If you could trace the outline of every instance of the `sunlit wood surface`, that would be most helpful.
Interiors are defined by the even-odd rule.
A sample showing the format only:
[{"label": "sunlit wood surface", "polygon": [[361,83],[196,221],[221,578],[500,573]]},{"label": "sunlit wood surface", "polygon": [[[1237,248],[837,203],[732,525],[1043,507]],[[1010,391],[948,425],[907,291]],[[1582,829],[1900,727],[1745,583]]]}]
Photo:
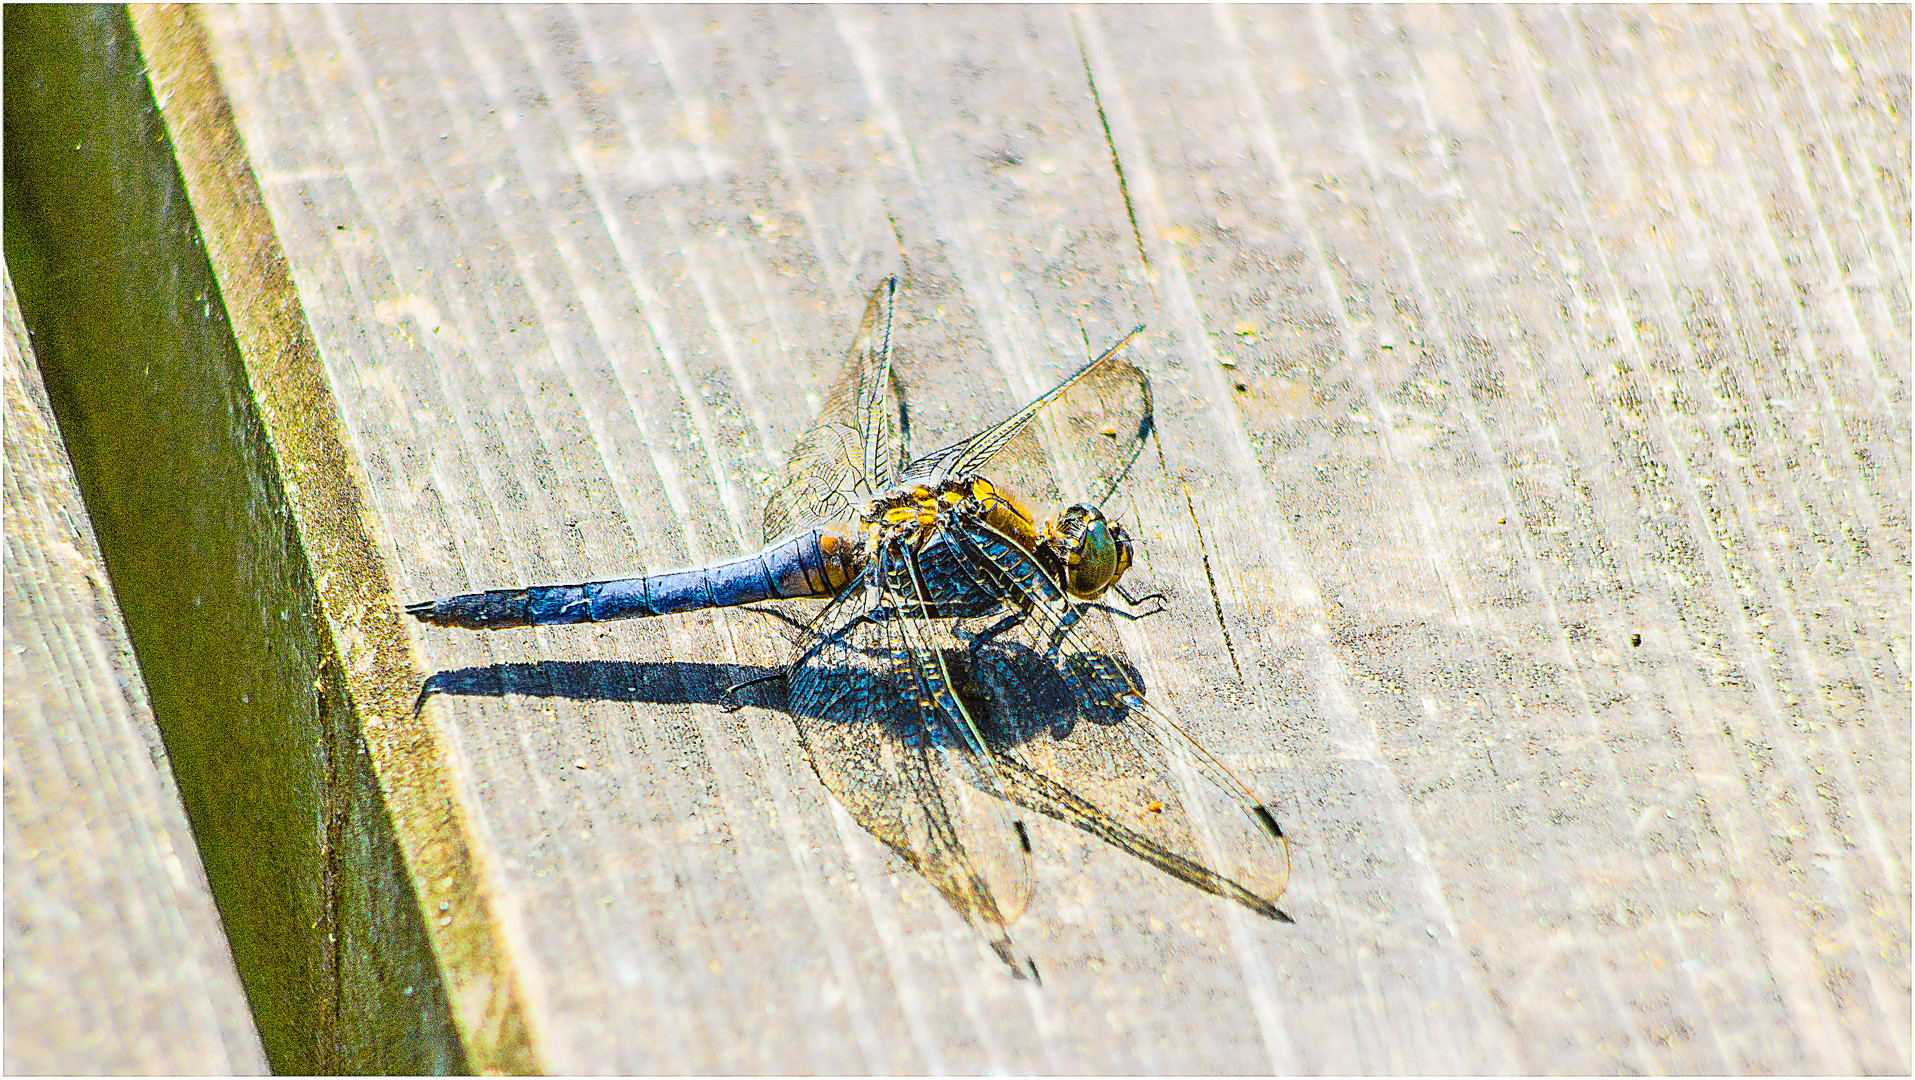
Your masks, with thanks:
[{"label": "sunlit wood surface", "polygon": [[268,1071],[117,603],[36,367],[9,277],[4,278],[5,532],[5,1070],[8,1074],[254,1074]]},{"label": "sunlit wood surface", "polygon": [[1906,1072],[1909,1068],[1909,17],[1906,9],[1223,8],[255,7],[200,14],[344,423],[400,602],[453,592],[663,569],[754,548],[762,485],[814,411],[878,276],[902,275],[902,372],[923,449],[996,419],[1141,321],[1160,434],[1115,507],[1145,546],[1135,578],[1170,594],[1171,612],[1125,631],[1154,695],[1267,798],[1297,843],[1288,927],[1257,920],[1059,826],[1038,827],[1038,896],[1015,930],[1045,973],[1042,988],[1015,982],[933,892],[833,806],[777,709],[720,710],[719,690],[782,662],[772,623],[742,612],[488,635],[416,629],[420,670],[454,673],[425,708],[446,730],[542,1065],[555,1071],[1036,1072]]}]

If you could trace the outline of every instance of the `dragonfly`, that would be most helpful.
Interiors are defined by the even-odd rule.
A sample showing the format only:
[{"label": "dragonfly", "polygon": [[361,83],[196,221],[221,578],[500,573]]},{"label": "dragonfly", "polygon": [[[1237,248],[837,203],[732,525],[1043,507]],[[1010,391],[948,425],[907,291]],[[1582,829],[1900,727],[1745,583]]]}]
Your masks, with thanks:
[{"label": "dragonfly", "polygon": [[1101,509],[1127,475],[1155,425],[1149,381],[1139,367],[1119,356],[1142,326],[1018,412],[969,438],[913,459],[908,452],[908,413],[892,361],[898,279],[890,276],[873,290],[849,353],[813,425],[800,437],[765,501],[762,550],[696,567],[595,582],[485,591],[411,604],[407,612],[430,625],[487,630],[658,616],[777,600],[805,606],[791,626],[791,661],[780,673],[803,747],[823,785],[863,828],[915,868],[1018,977],[1038,978],[1036,963],[1013,943],[1009,928],[1030,902],[1033,846],[1024,816],[1032,811],[1067,823],[1192,885],[1276,921],[1291,921],[1276,905],[1290,877],[1287,841],[1271,809],[1146,695],[1142,679],[1126,658],[1113,617],[1136,621],[1162,610],[1162,596],[1132,597],[1120,583],[1135,558],[1135,541]]}]

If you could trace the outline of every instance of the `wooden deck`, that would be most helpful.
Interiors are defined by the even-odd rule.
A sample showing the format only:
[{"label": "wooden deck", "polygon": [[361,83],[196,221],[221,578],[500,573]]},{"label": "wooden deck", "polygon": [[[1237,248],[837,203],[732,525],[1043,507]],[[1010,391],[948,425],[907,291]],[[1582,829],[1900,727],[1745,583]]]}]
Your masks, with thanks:
[{"label": "wooden deck", "polygon": [[[565,1072],[1908,1072],[1910,1066],[1909,14],[1907,8],[461,7],[252,7],[136,10],[133,20],[313,579],[343,722],[359,726],[470,1063]],[[922,449],[1001,417],[1140,321],[1159,434],[1114,507],[1144,546],[1135,577],[1170,595],[1170,613],[1125,631],[1156,699],[1264,795],[1295,840],[1289,926],[1260,921],[1058,825],[1036,829],[1038,893],[1014,931],[1045,973],[1042,987],[1015,982],[937,895],[831,802],[778,709],[720,710],[718,691],[782,660],[766,619],[742,611],[480,636],[402,623],[397,605],[446,593],[658,570],[755,548],[762,485],[814,413],[877,277],[902,276],[901,366]]]},{"label": "wooden deck", "polygon": [[93,1074],[260,1074],[268,1070],[127,633],[34,360],[9,277],[0,276],[0,302],[4,307],[5,479],[5,1020],[4,1068],[8,1075]]}]

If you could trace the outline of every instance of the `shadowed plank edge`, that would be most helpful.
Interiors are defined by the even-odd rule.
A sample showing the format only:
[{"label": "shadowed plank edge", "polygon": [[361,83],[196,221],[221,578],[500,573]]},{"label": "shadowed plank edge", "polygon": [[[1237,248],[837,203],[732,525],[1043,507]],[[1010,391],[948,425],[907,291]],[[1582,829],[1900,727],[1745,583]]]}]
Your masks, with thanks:
[{"label": "shadowed plank edge", "polygon": [[435,706],[416,711],[408,690],[423,678],[401,630],[386,571],[378,557],[377,525],[368,515],[315,344],[195,14],[179,6],[135,6],[130,13],[252,384],[252,389],[281,468],[301,551],[308,560],[336,657],[330,666],[347,708],[344,722],[358,727],[386,797],[388,813],[419,892],[428,931],[471,1067],[481,1071],[532,1072],[540,1067],[519,984],[488,897],[486,868],[468,830],[469,816],[454,782]]}]

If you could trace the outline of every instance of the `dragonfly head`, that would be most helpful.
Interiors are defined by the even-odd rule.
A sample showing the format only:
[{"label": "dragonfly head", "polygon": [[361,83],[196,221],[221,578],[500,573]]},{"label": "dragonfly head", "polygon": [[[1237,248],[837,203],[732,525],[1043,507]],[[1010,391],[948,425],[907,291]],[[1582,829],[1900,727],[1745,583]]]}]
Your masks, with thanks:
[{"label": "dragonfly head", "polygon": [[1079,503],[1069,507],[1058,517],[1046,523],[1042,547],[1066,591],[1074,598],[1090,601],[1100,598],[1131,567],[1133,555],[1131,541],[1123,528],[1107,519],[1097,506]]}]

